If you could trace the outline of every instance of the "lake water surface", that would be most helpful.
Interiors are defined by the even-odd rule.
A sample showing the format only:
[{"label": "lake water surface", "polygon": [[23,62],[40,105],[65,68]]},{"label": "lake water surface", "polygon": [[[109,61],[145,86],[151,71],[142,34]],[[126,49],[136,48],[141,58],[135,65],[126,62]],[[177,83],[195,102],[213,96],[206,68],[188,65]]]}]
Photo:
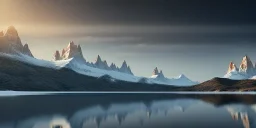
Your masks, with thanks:
[{"label": "lake water surface", "polygon": [[119,93],[111,94],[98,93],[84,94],[71,94],[56,94],[40,95],[0,97],[0,128],[256,128],[256,95],[241,95],[230,94],[226,95],[214,94],[209,95],[183,94],[132,94]]}]

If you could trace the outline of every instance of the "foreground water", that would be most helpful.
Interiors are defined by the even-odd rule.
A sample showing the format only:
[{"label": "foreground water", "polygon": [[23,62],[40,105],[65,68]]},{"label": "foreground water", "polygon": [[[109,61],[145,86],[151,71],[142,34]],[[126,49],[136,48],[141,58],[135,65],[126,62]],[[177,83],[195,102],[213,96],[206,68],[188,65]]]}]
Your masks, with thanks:
[{"label": "foreground water", "polygon": [[117,93],[113,94],[109,93],[99,93],[71,94],[59,94],[37,95],[24,96],[0,97],[0,128],[256,128],[256,95],[228,94],[229,95],[213,94],[202,95],[190,94],[135,94],[137,93],[129,94]]}]

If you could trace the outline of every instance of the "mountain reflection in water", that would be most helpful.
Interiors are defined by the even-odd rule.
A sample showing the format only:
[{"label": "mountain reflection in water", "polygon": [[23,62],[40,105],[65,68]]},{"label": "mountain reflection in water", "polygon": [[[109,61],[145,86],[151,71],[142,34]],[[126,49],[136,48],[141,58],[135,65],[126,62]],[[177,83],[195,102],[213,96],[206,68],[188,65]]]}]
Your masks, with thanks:
[{"label": "mountain reflection in water", "polygon": [[138,128],[156,128],[154,127],[168,128],[172,127],[177,128],[197,127],[216,128],[228,127],[237,128],[256,128],[256,95],[221,95],[169,94],[102,94],[98,93],[96,94],[61,94],[7,97],[0,97],[0,111],[1,115],[0,122],[0,128],[120,128]]}]

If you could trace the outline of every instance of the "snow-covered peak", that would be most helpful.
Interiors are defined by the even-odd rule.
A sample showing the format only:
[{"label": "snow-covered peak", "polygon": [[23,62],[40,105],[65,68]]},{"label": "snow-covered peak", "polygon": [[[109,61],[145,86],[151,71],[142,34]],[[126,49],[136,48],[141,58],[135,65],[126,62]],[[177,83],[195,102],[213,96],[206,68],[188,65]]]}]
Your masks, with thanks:
[{"label": "snow-covered peak", "polygon": [[127,64],[125,60],[124,60],[120,69],[118,70],[121,72],[133,75],[133,74],[130,68]]},{"label": "snow-covered peak", "polygon": [[153,71],[152,76],[160,74],[159,73],[158,68],[156,67]]},{"label": "snow-covered peak", "polygon": [[173,85],[187,86],[199,84],[199,82],[193,81],[191,80],[183,74],[179,75],[178,77],[171,79],[169,79],[169,82]]},{"label": "snow-covered peak", "polygon": [[166,79],[164,75],[162,70],[161,69],[159,73],[157,66],[153,71],[152,76],[149,78],[157,79],[155,80],[162,81],[166,81]]},{"label": "snow-covered peak", "polygon": [[29,48],[28,44],[24,44],[22,51],[23,54],[33,57],[33,56]]},{"label": "snow-covered peak", "polygon": [[127,64],[125,60],[124,60],[122,64],[121,68],[127,68]]},{"label": "snow-covered peak", "polygon": [[248,79],[255,75],[256,73],[256,71],[254,67],[252,62],[248,56],[247,55],[243,57],[241,63],[239,67],[239,70],[233,62],[230,62],[229,64],[227,73],[224,76],[224,78],[235,79],[239,80],[244,79]]},{"label": "snow-covered peak", "polygon": [[229,73],[233,71],[238,71],[238,69],[235,64],[231,61],[229,65],[227,73]]},{"label": "snow-covered peak", "polygon": [[177,77],[179,79],[189,79],[183,74],[182,74]]},{"label": "snow-covered peak", "polygon": [[195,82],[186,77],[184,74],[182,74],[175,78],[169,78],[165,77],[162,70],[159,71],[157,67],[153,70],[153,71],[152,75],[149,80],[151,81],[149,82],[160,84],[174,85],[185,86],[189,86],[198,84],[198,82]]},{"label": "snow-covered peak", "polygon": [[246,56],[248,55],[244,56],[240,65],[239,70],[241,72],[247,73],[250,74],[254,74],[254,68],[252,62],[248,56]]},{"label": "snow-covered peak", "polygon": [[104,69],[108,70],[109,68],[107,64],[107,61],[106,60],[102,61],[101,57],[98,55],[94,63],[94,64],[97,68]]},{"label": "snow-covered peak", "polygon": [[66,48],[62,49],[62,53],[60,55],[59,51],[56,51],[54,55],[54,59],[57,60],[65,60],[75,57],[79,57],[81,59],[85,60],[83,56],[82,51],[80,45],[76,45],[73,41],[71,41]]},{"label": "snow-covered peak", "polygon": [[106,60],[103,61],[104,67],[104,69],[107,69],[108,71],[109,67]]},{"label": "snow-covered peak", "polygon": [[158,75],[158,77],[163,78],[164,78],[164,75],[162,70],[161,69]]},{"label": "snow-covered peak", "polygon": [[21,54],[19,53],[23,54],[28,55],[32,57],[33,57],[33,56],[28,46],[28,44],[22,45],[22,43],[19,36],[17,31],[14,26],[9,26],[7,29],[1,32],[0,33],[0,52],[11,54]]}]

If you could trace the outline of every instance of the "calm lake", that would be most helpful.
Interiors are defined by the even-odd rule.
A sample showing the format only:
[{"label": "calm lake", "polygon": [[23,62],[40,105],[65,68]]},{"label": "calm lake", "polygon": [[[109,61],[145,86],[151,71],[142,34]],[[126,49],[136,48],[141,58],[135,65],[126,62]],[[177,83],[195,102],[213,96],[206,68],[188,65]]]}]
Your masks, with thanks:
[{"label": "calm lake", "polygon": [[186,94],[132,94],[120,93],[110,94],[98,93],[71,94],[55,94],[41,95],[19,96],[0,96],[0,128],[256,128],[256,95],[252,95],[216,94],[206,95]]}]

